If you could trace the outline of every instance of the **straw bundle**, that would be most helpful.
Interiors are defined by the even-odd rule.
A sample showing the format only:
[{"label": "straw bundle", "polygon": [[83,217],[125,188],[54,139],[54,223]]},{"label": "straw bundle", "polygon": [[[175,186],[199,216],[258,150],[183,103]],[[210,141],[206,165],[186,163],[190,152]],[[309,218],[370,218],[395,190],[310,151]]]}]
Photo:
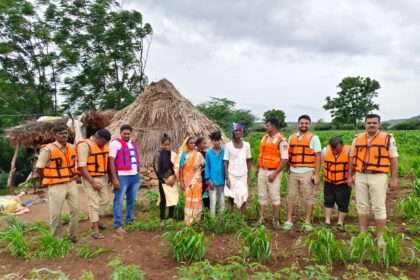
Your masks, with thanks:
[{"label": "straw bundle", "polygon": [[52,129],[56,123],[66,123],[68,118],[63,118],[55,121],[49,122],[39,122],[35,121],[29,122],[25,124],[16,126],[11,128],[6,132],[6,136],[9,141],[13,146],[22,145],[26,147],[34,147],[39,144],[44,144],[49,143],[54,141],[52,133]]}]

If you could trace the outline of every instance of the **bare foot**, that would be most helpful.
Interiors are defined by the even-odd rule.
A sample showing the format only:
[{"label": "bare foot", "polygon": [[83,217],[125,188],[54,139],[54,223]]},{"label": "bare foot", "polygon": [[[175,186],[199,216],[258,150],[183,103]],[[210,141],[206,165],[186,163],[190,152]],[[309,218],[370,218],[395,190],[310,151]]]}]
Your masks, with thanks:
[{"label": "bare foot", "polygon": [[116,232],[121,235],[127,234],[127,232],[121,227],[120,227],[116,229]]}]

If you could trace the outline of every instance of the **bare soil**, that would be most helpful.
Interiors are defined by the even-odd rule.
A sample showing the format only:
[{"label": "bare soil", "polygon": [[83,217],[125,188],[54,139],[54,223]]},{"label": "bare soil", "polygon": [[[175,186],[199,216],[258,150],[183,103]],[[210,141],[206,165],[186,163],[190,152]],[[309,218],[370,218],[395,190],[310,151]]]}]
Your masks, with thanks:
[{"label": "bare soil", "polygon": [[[167,248],[159,237],[164,231],[143,232],[134,232],[121,236],[117,234],[111,229],[105,232],[106,239],[100,240],[93,240],[89,234],[90,225],[89,221],[82,221],[80,227],[81,239],[86,239],[90,244],[107,247],[110,251],[89,260],[79,259],[76,255],[76,250],[71,250],[70,254],[64,258],[39,260],[35,259],[25,260],[21,258],[13,257],[0,248],[0,275],[13,273],[26,277],[33,268],[41,268],[46,267],[53,270],[62,270],[68,275],[69,279],[76,279],[82,275],[84,271],[91,271],[97,279],[111,279],[113,269],[107,265],[110,259],[117,256],[126,264],[137,264],[146,274],[146,279],[157,279],[161,280],[178,278],[177,274],[180,264],[173,260]],[[272,231],[271,222],[266,222],[272,239],[273,259],[265,264],[271,271],[276,271],[297,261],[302,267],[311,263],[306,261],[306,250],[298,247],[296,242],[303,234],[297,226],[293,231],[288,233]],[[238,255],[239,249],[237,240],[230,234],[215,236],[211,233],[206,233],[210,244],[205,258],[212,262],[224,262],[228,257]],[[30,212],[21,216],[22,220],[30,222],[39,221],[48,221],[48,202],[30,207]],[[399,187],[396,191],[389,193],[387,200],[388,209],[393,209],[399,193],[403,192],[408,187]],[[418,279],[419,271],[416,267],[402,266],[398,267],[411,279]],[[345,264],[333,264],[333,274],[340,278],[344,272]],[[88,212],[86,196],[82,188],[80,188],[81,210]],[[400,226],[403,222],[395,218],[394,213],[390,210],[391,221],[396,224],[398,230],[404,230]],[[366,264],[369,270],[385,272],[384,268],[379,265]],[[104,217],[105,223],[112,229],[112,216]],[[337,233],[336,238],[349,239],[349,234]],[[348,218],[347,223],[357,224],[357,219]],[[32,197],[25,196],[23,201]],[[65,206],[64,212],[68,211],[67,206]],[[137,213],[137,215],[145,215],[145,213]]]}]

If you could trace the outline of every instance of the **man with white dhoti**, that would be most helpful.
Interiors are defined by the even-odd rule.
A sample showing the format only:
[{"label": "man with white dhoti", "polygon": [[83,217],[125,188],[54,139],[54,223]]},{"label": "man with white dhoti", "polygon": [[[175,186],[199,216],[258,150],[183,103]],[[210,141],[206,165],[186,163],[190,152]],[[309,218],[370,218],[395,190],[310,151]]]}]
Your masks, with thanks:
[{"label": "man with white dhoti", "polygon": [[224,159],[225,168],[226,186],[224,191],[226,196],[228,197],[228,206],[230,211],[233,212],[234,204],[244,215],[246,208],[246,202],[248,198],[248,189],[250,182],[251,158],[252,158],[250,144],[242,140],[243,134],[244,126],[238,123],[232,123],[230,126],[232,133],[232,141],[227,144],[225,148]]}]

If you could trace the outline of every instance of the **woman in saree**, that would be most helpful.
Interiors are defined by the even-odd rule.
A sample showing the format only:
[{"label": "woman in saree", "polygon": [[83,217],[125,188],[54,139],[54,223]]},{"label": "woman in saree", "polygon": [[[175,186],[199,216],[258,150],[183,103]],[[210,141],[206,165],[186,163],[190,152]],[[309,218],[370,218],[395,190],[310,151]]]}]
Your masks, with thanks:
[{"label": "woman in saree", "polygon": [[196,150],[196,141],[194,137],[190,137],[183,143],[181,157],[179,164],[179,175],[181,187],[184,193],[185,201],[184,219],[187,226],[191,226],[200,221],[202,212],[202,179],[201,174],[205,161],[201,153]]}]

